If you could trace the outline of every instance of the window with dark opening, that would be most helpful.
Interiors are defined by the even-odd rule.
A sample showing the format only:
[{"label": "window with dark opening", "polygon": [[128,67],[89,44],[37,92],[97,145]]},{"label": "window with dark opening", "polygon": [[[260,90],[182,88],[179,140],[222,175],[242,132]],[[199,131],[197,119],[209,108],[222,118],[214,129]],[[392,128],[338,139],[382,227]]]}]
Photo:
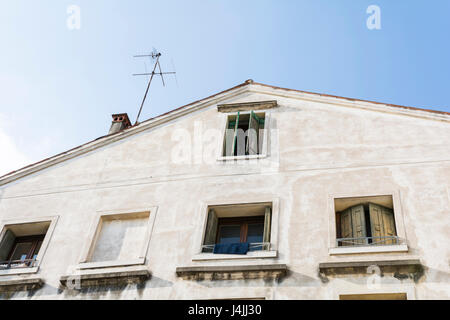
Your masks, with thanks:
[{"label": "window with dark opening", "polygon": [[0,244],[0,270],[4,269],[32,267],[36,265],[38,255],[40,250],[50,223],[48,222],[43,222],[41,223],[34,223],[8,226],[4,231]]},{"label": "window with dark opening", "polygon": [[[233,253],[233,246],[238,247],[238,250],[243,249],[240,247],[245,246],[244,251],[270,250],[271,204],[247,204],[243,205],[224,205],[212,206],[208,208],[208,217],[202,252],[225,253]],[[220,246],[222,252],[216,252]]]}]

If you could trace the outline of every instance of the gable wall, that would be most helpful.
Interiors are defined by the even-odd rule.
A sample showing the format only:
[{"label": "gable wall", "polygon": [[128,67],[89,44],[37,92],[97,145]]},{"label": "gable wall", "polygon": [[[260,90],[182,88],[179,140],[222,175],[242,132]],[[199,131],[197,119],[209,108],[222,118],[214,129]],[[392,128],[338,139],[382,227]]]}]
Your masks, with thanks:
[{"label": "gable wall", "polygon": [[[450,130],[448,122],[436,121],[260,94],[248,93],[220,103],[260,100],[278,100],[279,107],[271,111],[271,128],[276,130],[271,135],[269,157],[253,162],[245,160],[233,164],[217,161],[217,152],[209,152],[201,159],[195,158],[199,150],[192,148],[191,163],[173,164],[173,151],[181,145],[172,139],[175,130],[190,132],[191,142],[196,139],[194,132],[200,126],[212,130],[223,127],[223,118],[214,105],[156,128],[146,131],[0,187],[0,220],[59,215],[59,219],[39,272],[48,284],[32,298],[83,298],[87,297],[169,299],[252,297],[303,299],[334,299],[340,288],[349,285],[340,278],[323,283],[318,276],[319,262],[363,259],[374,255],[329,256],[328,252],[329,242],[329,198],[331,194],[364,194],[381,190],[393,190],[399,193],[409,253],[376,254],[377,260],[395,257],[418,257],[430,270],[417,284],[409,280],[383,279],[386,286],[412,286],[418,298],[450,298],[450,291],[441,281],[448,279],[450,251],[448,247],[449,232]],[[202,232],[203,213],[200,208],[203,201],[244,201],[248,199],[270,199],[279,197],[280,205],[278,259],[264,259],[264,262],[287,263],[291,275],[280,283],[259,280],[200,283],[182,280],[175,275],[176,266],[199,265],[191,259],[197,253],[196,236]],[[147,255],[152,276],[144,289],[111,290],[81,294],[62,293],[58,291],[59,278],[79,262],[86,236],[98,211],[140,208],[158,206],[157,215]],[[356,286],[365,286],[366,277],[354,277],[352,281]],[[204,151],[218,144],[214,139],[203,144]],[[214,264],[231,265],[235,261],[221,261]],[[256,259],[246,263],[262,263]]]}]

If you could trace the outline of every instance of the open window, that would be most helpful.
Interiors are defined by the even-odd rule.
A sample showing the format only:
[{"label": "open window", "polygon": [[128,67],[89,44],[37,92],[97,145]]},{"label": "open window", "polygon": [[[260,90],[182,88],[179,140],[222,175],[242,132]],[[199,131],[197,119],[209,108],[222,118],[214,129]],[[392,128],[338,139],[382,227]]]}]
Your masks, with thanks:
[{"label": "open window", "polygon": [[375,196],[371,197],[343,198],[335,199],[336,229],[336,243],[337,247],[354,246],[381,245],[395,245],[399,244],[399,238],[397,235],[396,224],[393,205],[392,196]]},{"label": "open window", "polygon": [[243,111],[245,112],[239,111],[237,113],[228,116],[223,146],[223,156],[234,156],[257,155],[263,154],[263,150],[265,121],[265,112]]},{"label": "open window", "polygon": [[270,250],[270,241],[272,213],[272,203],[258,203],[254,204],[224,205],[208,206],[208,216],[202,248],[202,252],[206,253],[239,254],[245,254],[250,251]]},{"label": "open window", "polygon": [[52,221],[45,221],[43,222],[27,223],[6,225],[3,230],[0,245],[0,270],[4,270],[36,267],[38,264],[38,258],[46,235]]}]

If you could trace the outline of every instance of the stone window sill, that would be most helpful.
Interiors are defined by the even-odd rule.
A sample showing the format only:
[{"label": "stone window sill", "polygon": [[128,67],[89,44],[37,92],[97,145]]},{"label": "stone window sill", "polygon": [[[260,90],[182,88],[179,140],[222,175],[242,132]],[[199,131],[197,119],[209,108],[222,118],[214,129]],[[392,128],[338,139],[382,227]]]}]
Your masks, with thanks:
[{"label": "stone window sill", "polygon": [[329,248],[329,254],[332,255],[354,254],[375,253],[398,252],[408,252],[408,246],[405,244],[398,245],[391,245],[369,246],[353,246],[343,247]]},{"label": "stone window sill", "polygon": [[144,265],[145,263],[145,258],[140,258],[138,259],[122,261],[112,261],[92,262],[80,263],[76,268],[82,270],[89,269],[109,268],[114,267],[124,267],[129,266]]},{"label": "stone window sill", "polygon": [[12,269],[0,270],[0,276],[21,275],[22,274],[33,274],[38,272],[39,268],[40,267],[31,267],[29,268],[18,268]]},{"label": "stone window sill", "polygon": [[129,266],[127,267],[120,267],[104,269],[86,270],[81,271],[79,270],[72,274],[65,275],[60,278],[60,283],[67,288],[67,282],[71,282],[71,287],[78,289],[92,286],[113,285],[118,285],[140,283],[147,281],[152,275],[146,266]]},{"label": "stone window sill", "polygon": [[192,258],[192,261],[200,261],[223,260],[235,260],[252,259],[273,258],[277,258],[277,251],[274,250],[270,251],[254,251],[248,252],[246,255],[228,254],[201,253],[196,255]]}]

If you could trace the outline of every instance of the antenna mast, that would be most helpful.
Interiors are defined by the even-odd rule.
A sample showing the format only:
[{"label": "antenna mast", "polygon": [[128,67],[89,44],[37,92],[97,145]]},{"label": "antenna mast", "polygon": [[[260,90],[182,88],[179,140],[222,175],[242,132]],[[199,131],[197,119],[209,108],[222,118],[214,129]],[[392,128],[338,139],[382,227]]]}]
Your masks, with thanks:
[{"label": "antenna mast", "polygon": [[[142,110],[152,81],[153,77],[155,74],[161,76],[161,78],[163,86],[165,86],[164,77],[163,79],[163,74],[175,74],[175,72],[162,72],[161,67],[159,61],[161,54],[154,49],[152,53],[145,55],[137,55],[133,56],[136,58],[145,57],[149,57],[154,60],[156,59],[153,69],[151,73],[147,73],[133,74],[133,76],[151,75],[150,76],[150,78],[139,110],[135,123],[135,126],[138,122],[138,120]],[[155,72],[158,66],[159,72]]]}]

